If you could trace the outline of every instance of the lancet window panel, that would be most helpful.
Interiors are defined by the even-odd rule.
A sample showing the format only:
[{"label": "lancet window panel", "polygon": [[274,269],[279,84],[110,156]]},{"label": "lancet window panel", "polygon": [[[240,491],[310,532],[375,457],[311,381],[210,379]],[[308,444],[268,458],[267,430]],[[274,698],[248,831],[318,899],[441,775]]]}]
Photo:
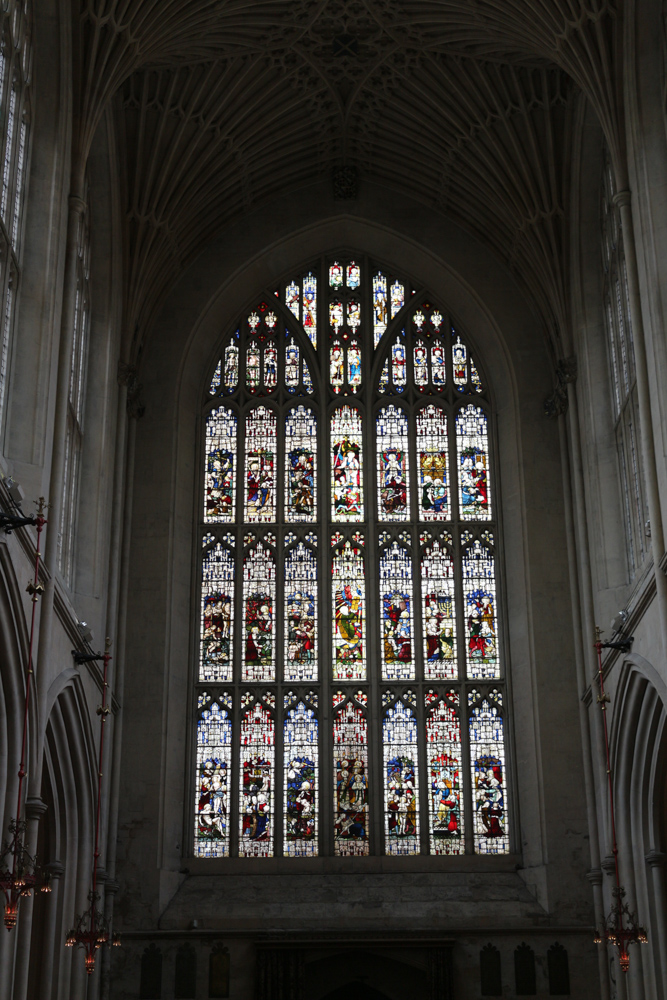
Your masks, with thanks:
[{"label": "lancet window panel", "polygon": [[[0,422],[4,417],[12,352],[12,342],[22,269],[22,239],[26,182],[30,158],[31,82],[33,53],[30,6],[18,0],[8,0],[0,14],[0,120],[3,124],[0,133],[0,318]],[[76,450],[76,441],[71,440],[69,445],[70,455]],[[69,553],[65,552],[65,563],[69,572]],[[71,460],[69,468],[73,469],[77,463]]]},{"label": "lancet window panel", "polygon": [[284,696],[285,716],[283,726],[284,809],[283,826],[284,843],[283,848],[284,855],[290,857],[315,857],[318,852],[320,780],[319,761],[319,724],[317,712],[318,696],[311,691],[302,699],[291,690]]},{"label": "lancet window panel", "polygon": [[401,698],[393,699],[393,692],[388,691],[383,698],[385,706],[382,726],[383,744],[384,822],[385,854],[394,856],[419,854],[419,801],[418,724],[416,716],[416,694],[410,690]]},{"label": "lancet window panel", "polygon": [[507,854],[511,847],[503,645],[493,410],[478,350],[442,305],[415,291],[416,283],[362,254],[339,252],[308,263],[256,298],[223,336],[204,382],[201,523],[196,557],[199,574],[193,786],[193,852],[198,858],[298,858],[306,865],[316,856],[409,858],[421,855]]},{"label": "lancet window panel", "polygon": [[232,761],[232,723],[231,719],[232,697],[228,691],[213,699],[207,690],[203,690],[198,697],[197,743],[195,789],[195,856],[213,858],[229,856],[230,844],[231,789],[230,784]]},{"label": "lancet window panel", "polygon": [[602,262],[604,273],[604,286],[602,312],[605,324],[609,364],[611,401],[614,420],[628,566],[631,578],[636,575],[648,553],[646,526],[648,515],[644,478],[638,449],[640,434],[632,323],[624,248],[624,236],[617,207],[614,202],[616,191],[612,167],[608,151],[606,151],[602,182],[601,212],[602,232]]}]

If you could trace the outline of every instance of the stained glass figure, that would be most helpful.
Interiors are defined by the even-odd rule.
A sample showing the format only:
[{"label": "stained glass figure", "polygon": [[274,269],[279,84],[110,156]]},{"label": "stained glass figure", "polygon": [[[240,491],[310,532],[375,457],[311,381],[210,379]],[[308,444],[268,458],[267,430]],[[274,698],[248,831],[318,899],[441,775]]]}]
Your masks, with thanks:
[{"label": "stained glass figure", "polygon": [[292,280],[285,288],[285,303],[298,321],[299,318],[300,296],[299,284]]},{"label": "stained glass figure", "polygon": [[235,518],[235,470],[237,419],[226,407],[220,407],[210,411],[206,421],[206,439],[205,443],[206,459],[204,520],[208,522],[232,522]]},{"label": "stained glass figure", "polygon": [[482,409],[471,404],[461,409],[456,418],[456,430],[459,473],[459,493],[460,515],[463,520],[491,520],[491,496],[488,467],[488,427],[486,415]]},{"label": "stained glass figure", "polygon": [[224,379],[225,388],[229,391],[233,391],[236,387],[238,383],[239,355],[239,350],[237,344],[231,343],[225,348]]},{"label": "stained glass figure", "polygon": [[291,392],[295,392],[299,385],[300,375],[300,354],[299,347],[292,336],[285,348],[285,382],[287,389]]},{"label": "stained glass figure", "polygon": [[303,366],[302,370],[303,374],[303,385],[307,393],[313,393],[313,385],[311,377],[309,368],[305,360],[304,360],[302,364]]},{"label": "stained glass figure", "polygon": [[333,300],[330,304],[329,310],[330,324],[333,334],[339,334],[343,325],[344,314],[343,311],[343,303],[339,300]]},{"label": "stained glass figure", "polygon": [[229,715],[232,700],[225,694],[222,705],[215,701],[201,713],[197,727],[197,746],[195,788],[195,857],[228,857],[230,834],[230,781],[231,771],[232,725]]},{"label": "stained glass figure", "polygon": [[366,680],[365,635],[365,590],[364,557],[362,549],[347,542],[343,548],[334,552],[332,563],[333,644],[333,678],[339,680]]},{"label": "stained glass figure", "polygon": [[500,674],[498,643],[496,588],[493,555],[487,547],[476,540],[464,553],[462,561],[464,604],[464,612],[466,624],[467,659],[467,674],[470,679],[498,678]]},{"label": "stained glass figure", "polygon": [[352,261],[347,265],[346,272],[346,279],[347,287],[351,289],[355,289],[359,287],[361,280],[361,270],[359,265],[356,262]]},{"label": "stained glass figure", "polygon": [[285,519],[289,522],[313,522],[316,516],[316,472],[317,422],[313,411],[303,406],[299,406],[289,411],[285,425]]},{"label": "stained glass figure", "polygon": [[438,311],[434,311],[431,316],[431,323],[433,327],[437,331],[439,331],[442,321],[442,314]]},{"label": "stained glass figure", "polygon": [[277,386],[277,351],[274,343],[270,342],[264,349],[264,385],[270,392]]},{"label": "stained glass figure", "polygon": [[220,387],[221,383],[221,371],[222,365],[221,361],[218,361],[214,374],[212,378],[209,390],[210,394],[213,395],[217,392]]},{"label": "stained glass figure", "polygon": [[342,287],[343,283],[343,269],[340,263],[335,262],[330,265],[329,272],[329,283],[331,288],[337,289]]},{"label": "stained glass figure", "polygon": [[452,347],[453,380],[456,387],[459,391],[464,391],[467,386],[468,378],[467,349],[458,335]]},{"label": "stained glass figure", "polygon": [[317,651],[317,562],[314,553],[303,544],[300,543],[288,553],[285,563],[285,646],[284,677],[285,681],[316,681],[318,672]]},{"label": "stained glass figure", "polygon": [[475,852],[482,854],[509,854],[509,827],[507,813],[506,771],[503,732],[502,699],[500,692],[495,691],[481,701],[477,692],[471,691],[468,699],[472,707],[469,724],[469,738],[471,761],[471,774],[473,789],[473,823]]},{"label": "stained glass figure", "polygon": [[462,771],[460,722],[459,715],[459,697],[457,692],[449,691],[446,698],[440,698],[431,690],[425,696],[426,718],[426,750],[429,790],[429,851],[434,855],[464,854],[464,815],[461,778]]},{"label": "stained glass figure", "polygon": [[417,725],[413,711],[398,700],[385,714],[382,728],[383,738],[385,837],[385,851],[387,855],[419,855],[418,768]]},{"label": "stained glass figure", "polygon": [[480,379],[477,369],[471,355],[470,360],[470,380],[476,392],[480,393],[483,392],[483,386]]},{"label": "stained glass figure", "polygon": [[387,279],[382,273],[378,272],[373,278],[373,318],[374,340],[374,347],[377,347],[387,327]]},{"label": "stained glass figure", "polygon": [[392,379],[394,387],[398,392],[402,392],[406,385],[406,361],[405,342],[398,337],[392,348]]},{"label": "stained glass figure", "polygon": [[318,722],[314,711],[300,701],[295,707],[288,710],[283,726],[284,794],[284,855],[291,857],[312,857],[318,855],[318,817],[319,795],[318,752]]},{"label": "stained glass figure", "polygon": [[421,574],[424,645],[424,680],[453,679],[457,677],[457,656],[454,571],[453,560],[445,547],[434,541],[425,551],[422,559]]},{"label": "stained glass figure", "polygon": [[413,322],[417,329],[421,331],[425,321],[425,315],[421,310],[417,310],[413,316]]},{"label": "stained glass figure", "polygon": [[444,387],[446,383],[446,376],[445,357],[443,347],[440,341],[436,340],[431,347],[431,380],[435,389]]},{"label": "stained glass figure", "polygon": [[253,311],[248,317],[248,324],[252,333],[256,333],[260,323],[260,318],[256,311]]},{"label": "stained glass figure", "polygon": [[345,379],[345,374],[344,353],[340,341],[335,340],[330,349],[330,383],[336,393],[340,393],[344,385]]},{"label": "stained glass figure", "polygon": [[202,566],[202,582],[199,679],[208,683],[232,681],[234,614],[234,558],[230,552],[218,544],[204,555]]},{"label": "stained glass figure", "polygon": [[386,392],[388,388],[389,382],[389,365],[388,360],[385,360],[381,373],[379,383],[379,388],[380,392]]},{"label": "stained glass figure", "polygon": [[276,416],[274,412],[260,405],[246,416],[245,445],[246,477],[245,506],[245,522],[274,522],[276,518],[275,473],[276,441]]},{"label": "stained glass figure", "polygon": [[381,624],[382,674],[383,680],[394,681],[415,680],[414,642],[413,638],[412,565],[410,554],[395,542],[381,554],[379,567],[381,614]]},{"label": "stained glass figure", "polygon": [[274,836],[273,829],[274,807],[275,725],[271,712],[257,702],[242,714],[240,732],[240,815],[239,857],[272,857],[274,852]]},{"label": "stained glass figure", "polygon": [[419,502],[419,520],[424,521],[449,520],[451,515],[448,467],[448,430],[447,417],[443,410],[433,405],[429,405],[418,412],[416,420],[416,435],[418,470]]},{"label": "stained glass figure", "polygon": [[376,421],[376,442],[378,461],[378,515],[381,520],[392,521],[407,521],[409,510],[408,429],[407,418],[403,410],[390,404],[379,411]]},{"label": "stained glass figure", "polygon": [[347,324],[352,331],[356,331],[359,327],[361,322],[361,315],[359,302],[355,300],[350,300],[347,304]]},{"label": "stained glass figure", "polygon": [[244,624],[244,644],[242,670],[242,681],[275,682],[275,563],[270,551],[264,548],[260,542],[246,557],[243,574]]},{"label": "stained glass figure", "polygon": [[256,390],[259,386],[260,382],[260,353],[257,344],[253,341],[249,346],[246,353],[246,385],[252,391]]},{"label": "stained glass figure", "polygon": [[302,324],[315,350],[317,347],[317,279],[311,272],[303,278],[303,313]]},{"label": "stained glass figure", "polygon": [[405,290],[403,285],[397,280],[392,283],[390,291],[391,317],[393,319],[404,305],[405,303]]},{"label": "stained glass figure", "polygon": [[[367,723],[363,709],[350,701],[334,712],[333,733],[334,773],[334,852],[337,857],[363,856],[369,854],[368,758],[368,740]],[[342,699],[334,693],[334,710]]]},{"label": "stained glass figure", "polygon": [[272,312],[268,312],[264,318],[265,326],[272,332],[277,322],[277,318],[276,314]]},{"label": "stained glass figure", "polygon": [[352,521],[363,520],[363,496],[362,433],[361,414],[355,409],[348,406],[342,406],[334,412],[331,418],[332,514],[332,521]]},{"label": "stained glass figure", "polygon": [[348,377],[348,383],[353,392],[357,392],[362,382],[361,365],[361,350],[356,339],[351,341],[347,351]]},{"label": "stained glass figure", "polygon": [[413,352],[414,368],[414,380],[416,386],[423,390],[429,383],[427,350],[422,339],[418,339],[415,344]]}]

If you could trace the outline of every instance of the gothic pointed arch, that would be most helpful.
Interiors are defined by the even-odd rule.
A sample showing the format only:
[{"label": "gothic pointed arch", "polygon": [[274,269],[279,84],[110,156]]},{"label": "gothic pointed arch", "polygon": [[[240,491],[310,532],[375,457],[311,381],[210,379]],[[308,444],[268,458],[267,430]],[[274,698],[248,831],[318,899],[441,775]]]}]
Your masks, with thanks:
[{"label": "gothic pointed arch", "polygon": [[447,309],[416,283],[360,253],[339,252],[311,262],[253,300],[224,337],[207,376],[202,424],[202,490],[197,548],[200,586],[196,671],[193,853],[199,857],[225,857],[507,854],[512,840],[506,755],[505,659],[497,561],[497,481],[493,452],[493,406],[477,350]]}]

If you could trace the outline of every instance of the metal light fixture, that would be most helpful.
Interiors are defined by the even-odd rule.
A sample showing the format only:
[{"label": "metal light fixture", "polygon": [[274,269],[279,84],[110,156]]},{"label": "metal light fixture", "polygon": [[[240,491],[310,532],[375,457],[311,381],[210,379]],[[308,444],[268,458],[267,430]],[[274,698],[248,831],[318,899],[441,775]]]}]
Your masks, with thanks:
[{"label": "metal light fixture", "polygon": [[[107,705],[108,673],[108,665],[111,658],[110,651],[111,641],[107,636],[104,654],[87,653],[71,650],[77,664],[103,661],[102,703],[97,709],[97,713],[100,717],[100,732],[97,801],[92,876],[92,887],[88,897],[90,905],[75,921],[75,926],[69,931],[65,943],[67,947],[78,946],[84,948],[86,972],[91,976],[94,971],[97,952],[102,945],[119,947],[121,943],[119,935],[112,935],[109,925],[103,914],[96,905],[100,897],[97,888],[99,849],[100,817],[101,813],[102,773],[105,725],[110,710]],[[79,627],[83,640],[87,642],[84,629],[92,639],[92,634],[85,622],[79,622]]]},{"label": "metal light fixture", "polygon": [[638,922],[635,913],[630,911],[628,903],[624,901],[626,893],[620,882],[620,875],[615,820],[613,785],[607,719],[607,706],[611,700],[604,690],[604,680],[602,664],[602,649],[607,648],[628,652],[634,637],[624,635],[623,630],[629,618],[627,612],[622,611],[617,614],[612,622],[613,636],[611,641],[605,643],[601,642],[601,630],[597,626],[595,647],[598,655],[598,681],[600,692],[597,699],[603,715],[603,725],[608,783],[612,839],[612,850],[614,861],[615,883],[612,891],[614,900],[602,931],[596,930],[594,940],[596,944],[609,943],[618,950],[620,969],[627,973],[630,963],[628,947],[637,943],[644,944],[648,943],[647,931]]},{"label": "metal light fixture", "polygon": [[39,579],[41,532],[47,522],[43,512],[49,507],[44,498],[40,497],[36,504],[38,512],[36,517],[24,517],[17,502],[20,517],[13,517],[0,513],[0,527],[4,527],[7,534],[12,528],[27,524],[36,524],[37,536],[34,576],[26,588],[31,597],[32,607],[28,657],[28,666],[25,689],[23,728],[20,760],[18,774],[18,787],[16,817],[12,818],[9,825],[11,837],[3,842],[0,858],[0,887],[5,895],[4,918],[5,927],[10,931],[16,926],[20,900],[31,895],[34,890],[50,891],[49,876],[39,865],[35,856],[29,854],[25,845],[27,823],[21,817],[23,802],[23,789],[26,771],[27,738],[30,696],[33,674],[33,650],[36,609],[37,602],[44,589]]},{"label": "metal light fixture", "polygon": [[100,897],[98,892],[94,889],[87,895],[91,905],[79,917],[74,928],[69,931],[65,942],[67,947],[82,946],[85,951],[85,965],[86,971],[89,975],[94,972],[96,952],[103,945],[120,946],[121,942],[119,935],[112,935],[107,921],[96,905]]}]

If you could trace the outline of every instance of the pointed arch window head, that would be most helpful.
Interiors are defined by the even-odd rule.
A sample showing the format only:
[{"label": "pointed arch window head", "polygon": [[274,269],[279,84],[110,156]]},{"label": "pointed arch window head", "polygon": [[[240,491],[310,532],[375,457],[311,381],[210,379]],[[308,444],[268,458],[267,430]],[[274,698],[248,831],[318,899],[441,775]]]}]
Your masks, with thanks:
[{"label": "pointed arch window head", "polygon": [[202,517],[198,548],[201,570],[197,676],[194,854],[201,857],[291,858],[489,854],[508,854],[512,833],[505,745],[507,727],[499,602],[495,479],[491,404],[475,350],[442,304],[434,303],[405,278],[359,254],[338,254],[312,262],[254,301],[222,339],[205,382]]}]

